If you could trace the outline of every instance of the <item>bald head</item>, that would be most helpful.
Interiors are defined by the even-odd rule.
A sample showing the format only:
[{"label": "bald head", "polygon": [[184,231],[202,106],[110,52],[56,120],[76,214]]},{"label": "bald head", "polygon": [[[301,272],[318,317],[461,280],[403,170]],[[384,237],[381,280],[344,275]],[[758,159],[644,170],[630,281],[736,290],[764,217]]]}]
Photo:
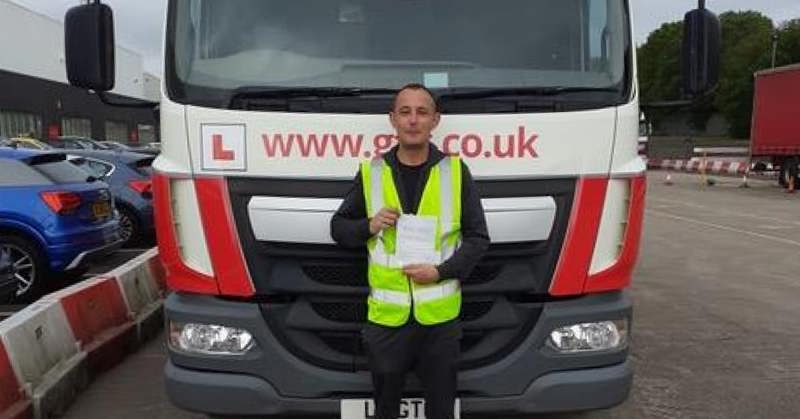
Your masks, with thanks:
[{"label": "bald head", "polygon": [[434,95],[428,88],[421,84],[417,83],[411,83],[402,87],[397,93],[394,98],[392,108],[393,112],[397,110],[398,98],[407,91],[419,91],[424,92],[428,96],[430,100],[430,104],[434,112],[438,112],[438,103]]}]

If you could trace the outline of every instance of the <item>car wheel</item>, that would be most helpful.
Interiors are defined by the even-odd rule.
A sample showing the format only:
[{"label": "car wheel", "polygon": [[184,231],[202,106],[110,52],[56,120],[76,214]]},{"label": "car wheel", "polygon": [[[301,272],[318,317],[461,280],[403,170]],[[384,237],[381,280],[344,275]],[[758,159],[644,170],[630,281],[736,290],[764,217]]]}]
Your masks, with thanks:
[{"label": "car wheel", "polygon": [[10,297],[11,302],[31,302],[36,300],[42,295],[44,288],[44,280],[47,276],[48,268],[46,259],[36,244],[27,239],[13,235],[0,235],[0,246],[9,256],[12,267],[12,274],[17,283],[17,290],[15,294]]},{"label": "car wheel", "polygon": [[141,227],[138,218],[134,212],[126,207],[119,207],[118,210],[120,217],[119,221],[120,227],[120,234],[124,242],[123,246],[130,246],[138,243],[141,238]]}]

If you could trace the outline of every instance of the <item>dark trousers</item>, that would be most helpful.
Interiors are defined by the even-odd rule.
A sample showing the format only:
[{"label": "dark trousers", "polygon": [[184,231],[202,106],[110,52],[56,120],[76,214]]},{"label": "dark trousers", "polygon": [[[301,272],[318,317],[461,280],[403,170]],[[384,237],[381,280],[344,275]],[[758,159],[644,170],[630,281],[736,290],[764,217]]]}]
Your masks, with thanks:
[{"label": "dark trousers", "polygon": [[363,333],[367,348],[374,389],[376,419],[397,419],[400,414],[400,402],[407,372],[414,371],[423,385],[425,404],[425,418],[430,419],[454,419],[453,411],[456,394],[457,366],[460,355],[461,326],[458,320],[432,326],[423,326],[412,319],[406,325],[396,328],[385,327],[370,323],[365,326]]}]

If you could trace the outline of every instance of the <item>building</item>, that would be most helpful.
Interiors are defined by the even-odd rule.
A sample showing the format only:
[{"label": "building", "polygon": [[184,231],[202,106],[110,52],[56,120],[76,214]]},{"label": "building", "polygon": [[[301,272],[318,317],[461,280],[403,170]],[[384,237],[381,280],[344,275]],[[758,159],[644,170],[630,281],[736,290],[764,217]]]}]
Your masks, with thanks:
[{"label": "building", "polygon": [[[66,75],[64,53],[64,28],[61,22],[5,0],[0,0],[0,94],[0,136],[11,137],[27,134],[45,140],[64,135],[86,136],[101,140],[110,140],[137,145],[158,141],[157,115],[153,110],[107,106],[94,94],[68,85]],[[160,78],[144,71],[142,57],[133,51],[116,46],[116,84],[111,96],[133,100],[159,101]]]}]

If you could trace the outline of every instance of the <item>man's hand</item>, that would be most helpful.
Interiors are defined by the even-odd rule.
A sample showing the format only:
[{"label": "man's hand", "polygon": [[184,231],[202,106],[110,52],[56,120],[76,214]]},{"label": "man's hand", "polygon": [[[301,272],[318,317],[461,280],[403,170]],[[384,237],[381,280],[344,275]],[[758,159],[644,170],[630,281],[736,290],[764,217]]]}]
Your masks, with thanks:
[{"label": "man's hand", "polygon": [[406,265],[403,269],[403,273],[407,275],[410,279],[419,284],[429,284],[437,281],[440,279],[438,270],[434,265],[426,264],[413,264],[411,265]]},{"label": "man's hand", "polygon": [[400,215],[399,211],[389,208],[384,207],[373,217],[369,221],[369,229],[371,234],[374,235],[383,230],[396,225],[398,219]]}]

